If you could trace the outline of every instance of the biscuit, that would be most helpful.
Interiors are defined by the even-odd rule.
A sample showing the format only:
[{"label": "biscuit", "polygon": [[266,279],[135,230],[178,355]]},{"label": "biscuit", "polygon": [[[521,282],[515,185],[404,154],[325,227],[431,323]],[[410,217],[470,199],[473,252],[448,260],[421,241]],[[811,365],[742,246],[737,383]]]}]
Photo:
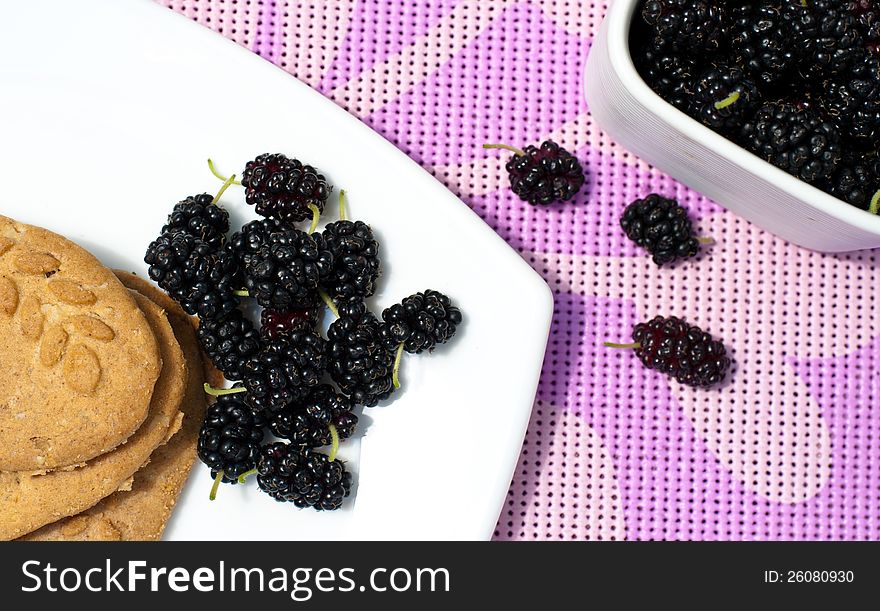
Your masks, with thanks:
[{"label": "biscuit", "polygon": [[84,540],[104,541],[125,540],[157,540],[161,537],[176,502],[195,461],[198,435],[205,413],[207,397],[202,387],[206,379],[216,385],[220,385],[223,379],[207,358],[203,358],[190,317],[171,299],[148,282],[134,275],[116,271],[120,279],[127,286],[147,296],[166,309],[166,313],[189,366],[187,388],[182,407],[184,418],[180,431],[165,445],[158,448],[151,457],[149,464],[137,472],[130,492],[116,492],[85,512],[53,523],[23,537],[22,540],[41,540],[45,541]]},{"label": "biscuit", "polygon": [[130,489],[132,476],[146,463],[156,448],[167,441],[181,425],[180,407],[187,389],[187,364],[170,324],[162,309],[145,297],[133,292],[134,299],[146,315],[161,350],[162,372],[155,385],[149,414],[143,425],[121,447],[93,459],[84,466],[75,469],[54,471],[43,475],[9,472],[0,474],[0,540],[15,538],[62,518],[82,512],[116,491],[122,489]]},{"label": "biscuit", "polygon": [[131,436],[145,420],[150,407],[150,399],[161,368],[159,350],[149,324],[127,289],[94,256],[60,235],[0,216],[0,335],[5,339],[0,359],[0,471],[41,472],[78,465],[115,448]]}]

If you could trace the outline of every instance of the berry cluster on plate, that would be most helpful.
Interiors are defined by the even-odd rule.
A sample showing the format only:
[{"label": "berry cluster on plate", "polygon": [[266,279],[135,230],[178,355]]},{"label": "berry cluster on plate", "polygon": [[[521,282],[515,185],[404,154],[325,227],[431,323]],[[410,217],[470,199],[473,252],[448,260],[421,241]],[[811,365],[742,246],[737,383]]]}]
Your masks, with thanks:
[{"label": "berry cluster on plate", "polygon": [[[218,398],[209,408],[199,436],[198,456],[211,470],[215,482],[212,499],[220,483],[238,483],[255,473],[259,488],[277,500],[320,510],[337,510],[351,491],[351,475],[336,457],[339,442],[352,437],[358,425],[357,408],[375,406],[399,389],[398,370],[402,354],[428,352],[452,338],[463,317],[447,296],[432,290],[417,293],[384,310],[380,319],[369,310],[365,300],[374,294],[381,271],[378,243],[368,223],[346,219],[344,191],[339,193],[339,219],[315,231],[333,188],[315,168],[281,154],[264,154],[247,163],[240,183],[230,176],[216,196],[204,194],[187,198],[175,205],[158,237],[148,247],[145,257],[151,279],[178,301],[186,312],[199,317],[198,337],[204,351],[233,386],[227,389],[205,389]],[[253,205],[261,218],[246,224],[230,235],[229,214],[217,201],[231,184],[242,184],[247,204]],[[324,338],[319,327],[328,307],[335,317]],[[258,325],[246,311],[250,301],[261,307]],[[296,224],[311,223],[306,231]],[[330,446],[329,453],[317,449]]]},{"label": "berry cluster on plate", "polygon": [[708,127],[778,167],[844,201],[877,214],[880,203],[880,160],[876,138],[880,135],[880,0],[644,0],[631,37],[634,62],[648,85],[663,98]]}]

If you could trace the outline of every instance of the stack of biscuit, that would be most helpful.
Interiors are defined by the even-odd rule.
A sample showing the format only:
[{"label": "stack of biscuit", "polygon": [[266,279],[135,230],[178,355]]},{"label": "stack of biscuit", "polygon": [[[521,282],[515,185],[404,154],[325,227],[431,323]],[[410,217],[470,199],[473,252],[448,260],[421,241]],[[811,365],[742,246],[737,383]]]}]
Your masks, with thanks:
[{"label": "stack of biscuit", "polygon": [[0,356],[0,540],[159,540],[195,459],[198,433],[206,407],[203,382],[217,375],[202,356],[191,319],[166,295],[134,274],[111,271],[81,247],[53,232],[0,217],[0,329],[5,347]]}]

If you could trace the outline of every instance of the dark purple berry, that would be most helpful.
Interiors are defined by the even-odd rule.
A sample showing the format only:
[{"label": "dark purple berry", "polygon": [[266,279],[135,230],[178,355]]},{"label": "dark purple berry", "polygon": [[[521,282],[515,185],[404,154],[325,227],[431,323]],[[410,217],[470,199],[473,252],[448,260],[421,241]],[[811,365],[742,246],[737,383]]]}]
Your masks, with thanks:
[{"label": "dark purple berry", "polygon": [[722,381],[730,364],[724,345],[700,329],[676,317],[666,317],[658,316],[649,322],[637,324],[633,330],[632,339],[640,346],[634,350],[645,367],[667,374],[683,384],[696,387],[710,387]]},{"label": "dark purple berry", "polygon": [[242,184],[245,189],[246,203],[255,206],[257,214],[290,224],[312,218],[312,212],[309,208],[310,204],[314,205],[322,212],[326,201],[332,189],[328,184],[325,178],[312,167],[282,154],[263,154],[246,164],[242,177]]}]

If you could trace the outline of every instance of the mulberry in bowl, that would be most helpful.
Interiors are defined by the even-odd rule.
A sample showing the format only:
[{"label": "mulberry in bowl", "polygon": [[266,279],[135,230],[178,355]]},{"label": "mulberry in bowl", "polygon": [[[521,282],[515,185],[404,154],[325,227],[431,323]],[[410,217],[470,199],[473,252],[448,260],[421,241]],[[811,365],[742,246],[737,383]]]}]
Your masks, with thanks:
[{"label": "mulberry in bowl", "polygon": [[[725,2],[721,0],[615,0],[594,41],[586,68],[586,93],[591,112],[599,125],[624,147],[651,164],[759,226],[801,246],[830,253],[880,247],[880,218],[867,210],[879,206],[880,164],[872,166],[875,144],[871,98],[875,93],[858,82],[876,78],[880,84],[880,62],[875,58],[870,21],[863,15],[869,0],[766,0],[762,2]],[[880,93],[878,89],[876,121],[880,127]]]}]

